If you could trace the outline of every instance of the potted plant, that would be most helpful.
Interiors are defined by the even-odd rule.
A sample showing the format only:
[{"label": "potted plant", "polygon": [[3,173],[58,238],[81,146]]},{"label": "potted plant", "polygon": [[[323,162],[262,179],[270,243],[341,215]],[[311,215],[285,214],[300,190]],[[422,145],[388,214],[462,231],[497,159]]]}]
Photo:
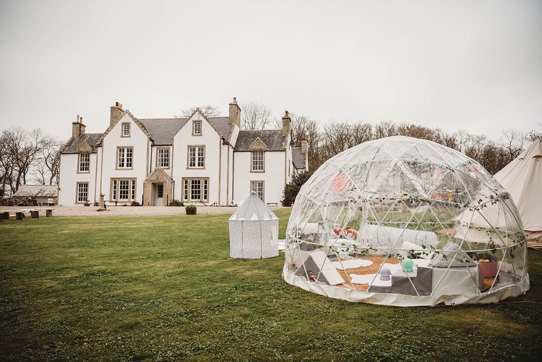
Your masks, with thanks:
[{"label": "potted plant", "polygon": [[478,264],[483,277],[486,278],[492,278],[496,276],[499,267],[498,258],[490,253],[486,252],[487,253],[481,253],[476,255],[475,259]]},{"label": "potted plant", "polygon": [[195,215],[197,211],[197,207],[194,205],[189,205],[185,206],[185,211],[187,215]]}]

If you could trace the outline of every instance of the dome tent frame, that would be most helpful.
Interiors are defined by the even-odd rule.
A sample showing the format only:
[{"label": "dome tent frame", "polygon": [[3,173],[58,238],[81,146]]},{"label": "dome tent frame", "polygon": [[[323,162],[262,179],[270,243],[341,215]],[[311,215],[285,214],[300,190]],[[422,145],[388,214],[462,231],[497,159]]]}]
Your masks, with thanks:
[{"label": "dome tent frame", "polygon": [[[291,214],[286,237],[286,254],[283,277],[289,283],[323,295],[353,301],[404,306],[493,302],[523,293],[530,288],[527,271],[525,239],[516,207],[502,187],[477,162],[454,150],[430,141],[398,136],[364,143],[335,156],[319,168],[300,190]],[[319,281],[322,270],[330,268],[326,264],[335,265],[344,282],[333,285]],[[317,271],[307,269],[304,263],[308,256],[316,251],[327,255]],[[498,260],[498,270],[493,278],[487,277],[482,257]],[[370,258],[374,264],[372,268],[345,268],[343,263]],[[408,257],[413,258],[416,264],[416,272],[408,272],[402,263]],[[392,281],[387,283],[380,281],[384,268],[393,268]],[[497,215],[484,215],[488,204],[497,206],[501,212]],[[481,216],[486,225],[471,225],[474,214]],[[474,240],[471,235],[482,232],[486,238]],[[503,224],[504,228],[494,227]]]}]

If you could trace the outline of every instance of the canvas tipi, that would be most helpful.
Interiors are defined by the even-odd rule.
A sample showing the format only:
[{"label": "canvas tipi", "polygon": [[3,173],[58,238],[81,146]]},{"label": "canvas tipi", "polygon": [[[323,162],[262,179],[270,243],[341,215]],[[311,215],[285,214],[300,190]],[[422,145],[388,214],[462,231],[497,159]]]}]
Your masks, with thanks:
[{"label": "canvas tipi", "polygon": [[230,245],[230,258],[236,258],[255,259],[275,257],[278,256],[278,218],[262,201],[256,193],[252,193],[229,219]]},{"label": "canvas tipi", "polygon": [[510,194],[517,207],[525,229],[528,233],[528,238],[536,238],[542,236],[542,140],[538,140],[494,176]]}]

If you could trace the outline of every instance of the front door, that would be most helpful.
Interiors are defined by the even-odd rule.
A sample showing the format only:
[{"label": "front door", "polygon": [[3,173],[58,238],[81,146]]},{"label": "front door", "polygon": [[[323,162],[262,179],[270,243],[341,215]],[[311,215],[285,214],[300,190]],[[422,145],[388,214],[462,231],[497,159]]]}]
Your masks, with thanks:
[{"label": "front door", "polygon": [[159,184],[155,184],[155,196],[156,194],[154,206],[164,206],[164,200],[163,202],[164,192],[164,184],[163,183]]}]

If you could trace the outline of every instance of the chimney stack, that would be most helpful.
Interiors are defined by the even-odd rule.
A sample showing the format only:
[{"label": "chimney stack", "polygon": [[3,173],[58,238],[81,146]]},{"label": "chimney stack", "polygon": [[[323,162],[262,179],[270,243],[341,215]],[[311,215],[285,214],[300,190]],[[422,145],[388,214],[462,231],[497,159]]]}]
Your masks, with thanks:
[{"label": "chimney stack", "polygon": [[77,121],[72,123],[72,137],[75,138],[76,138],[85,133],[85,126],[82,122],[83,118],[78,115],[77,116]]},{"label": "chimney stack", "polygon": [[115,105],[110,107],[111,108],[110,125],[111,126],[115,125],[124,115],[126,112],[122,109],[123,105],[116,101]]},{"label": "chimney stack", "polygon": [[240,118],[241,110],[237,103],[236,97],[234,97],[232,102],[230,103],[229,104],[229,122],[232,127],[235,123],[240,129]]},{"label": "chimney stack", "polygon": [[286,109],[285,114],[282,118],[282,126],[283,124],[282,131],[282,135],[286,137],[290,135],[291,127],[291,120],[288,112]]},{"label": "chimney stack", "polygon": [[303,138],[301,141],[301,149],[304,155],[305,153],[305,156],[308,152],[308,142],[305,137],[304,135]]}]

